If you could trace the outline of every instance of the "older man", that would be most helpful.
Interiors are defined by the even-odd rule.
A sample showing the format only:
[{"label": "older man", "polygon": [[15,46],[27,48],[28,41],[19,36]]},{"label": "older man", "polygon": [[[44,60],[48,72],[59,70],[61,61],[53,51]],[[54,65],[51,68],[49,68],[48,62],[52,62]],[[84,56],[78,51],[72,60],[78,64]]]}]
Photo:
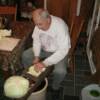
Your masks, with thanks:
[{"label": "older man", "polygon": [[[26,67],[31,66],[33,63],[35,66],[35,70],[38,71],[42,70],[42,68],[46,68],[52,66],[50,65],[54,65],[54,69],[52,73],[53,75],[53,80],[52,87],[54,90],[58,90],[60,86],[60,84],[63,80],[66,74],[67,62],[66,57],[71,46],[70,43],[70,39],[69,34],[68,27],[64,21],[60,18],[49,14],[47,10],[41,9],[36,9],[36,10],[32,12],[32,17],[35,24],[35,27],[32,35],[33,41],[33,47],[25,51],[22,56],[22,62],[25,68]],[[46,58],[42,61],[40,59],[42,58]]]}]

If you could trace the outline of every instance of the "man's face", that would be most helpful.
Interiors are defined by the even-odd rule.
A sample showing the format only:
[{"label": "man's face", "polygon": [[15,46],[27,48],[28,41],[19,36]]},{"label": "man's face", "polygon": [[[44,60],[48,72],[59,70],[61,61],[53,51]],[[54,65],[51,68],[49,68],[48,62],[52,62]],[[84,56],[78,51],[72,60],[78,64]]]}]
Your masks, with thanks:
[{"label": "man's face", "polygon": [[33,20],[35,24],[39,29],[43,30],[47,30],[48,24],[48,20],[46,19],[41,19],[40,17],[37,17],[33,18]]}]

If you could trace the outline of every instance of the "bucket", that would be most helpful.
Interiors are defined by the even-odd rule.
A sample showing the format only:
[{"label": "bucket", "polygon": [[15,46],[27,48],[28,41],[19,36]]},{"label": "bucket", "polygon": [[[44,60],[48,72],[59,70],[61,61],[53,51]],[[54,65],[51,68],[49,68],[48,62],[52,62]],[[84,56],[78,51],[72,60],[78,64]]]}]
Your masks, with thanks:
[{"label": "bucket", "polygon": [[97,84],[92,84],[90,85],[89,85],[82,89],[81,96],[82,96],[82,100],[100,100],[100,86]]},{"label": "bucket", "polygon": [[28,98],[27,100],[46,100],[46,94],[48,83],[48,81],[46,77],[43,82],[42,81],[41,85],[36,89],[37,90],[32,93],[31,94]]}]

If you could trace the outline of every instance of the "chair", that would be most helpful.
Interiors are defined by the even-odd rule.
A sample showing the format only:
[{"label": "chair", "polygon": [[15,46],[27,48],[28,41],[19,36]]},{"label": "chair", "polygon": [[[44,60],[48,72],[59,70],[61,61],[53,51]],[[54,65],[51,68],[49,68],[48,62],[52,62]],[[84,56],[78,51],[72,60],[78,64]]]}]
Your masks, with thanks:
[{"label": "chair", "polygon": [[73,19],[73,20],[70,27],[70,33],[71,43],[71,47],[68,54],[68,66],[70,67],[68,67],[71,72],[74,73],[75,65],[75,53],[74,55],[75,51],[76,45],[78,41],[79,36],[83,26],[84,22],[84,20],[79,16],[75,16]]},{"label": "chair", "polygon": [[16,4],[15,6],[0,6],[0,16],[6,18],[11,21],[16,21],[17,8]]}]

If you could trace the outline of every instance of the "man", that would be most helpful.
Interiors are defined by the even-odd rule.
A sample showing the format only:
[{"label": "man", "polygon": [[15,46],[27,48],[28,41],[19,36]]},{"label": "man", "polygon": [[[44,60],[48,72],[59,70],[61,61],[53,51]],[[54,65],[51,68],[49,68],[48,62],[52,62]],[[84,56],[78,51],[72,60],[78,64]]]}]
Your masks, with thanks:
[{"label": "man", "polygon": [[[35,69],[37,72],[42,70],[44,68],[51,67],[49,66],[54,65],[54,69],[52,73],[53,75],[53,80],[52,87],[54,90],[58,90],[60,88],[60,84],[63,80],[66,74],[67,65],[67,61],[66,57],[71,46],[70,45],[70,39],[69,34],[68,27],[62,19],[49,14],[47,11],[48,10],[41,9],[39,8],[32,12],[32,18],[35,24],[35,27],[32,35],[33,41],[33,46],[34,47],[30,48],[24,52],[22,58],[22,62],[24,66],[24,67],[31,66],[33,63],[35,67]],[[45,58],[42,62],[40,59],[40,58]]]}]

